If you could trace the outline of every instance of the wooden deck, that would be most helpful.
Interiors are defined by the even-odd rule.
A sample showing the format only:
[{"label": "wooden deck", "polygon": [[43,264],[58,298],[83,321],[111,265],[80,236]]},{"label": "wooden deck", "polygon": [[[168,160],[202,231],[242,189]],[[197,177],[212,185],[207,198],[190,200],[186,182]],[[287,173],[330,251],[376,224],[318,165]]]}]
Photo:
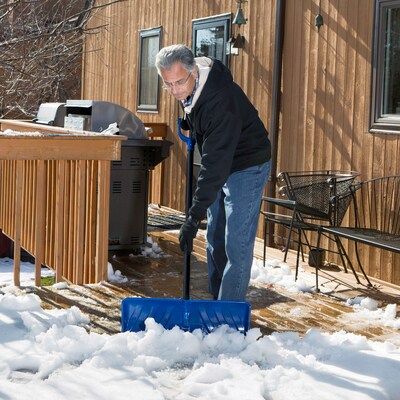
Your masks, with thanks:
[{"label": "wooden deck", "polygon": [[[354,309],[346,304],[346,300],[358,296],[374,298],[382,308],[389,304],[399,304],[400,296],[400,288],[373,280],[374,288],[370,289],[357,283],[352,273],[345,273],[336,266],[322,269],[320,279],[321,293],[292,293],[278,285],[254,283],[249,289],[248,299],[252,307],[251,327],[259,327],[264,334],[274,332],[295,331],[303,334],[311,328],[318,328],[325,332],[344,330],[364,335],[375,340],[390,340],[400,345],[398,330],[394,329],[364,318],[353,319]],[[149,227],[148,234],[168,256],[157,258],[138,256],[126,253],[109,253],[109,260],[113,267],[129,278],[129,283],[119,284],[108,282],[96,285],[69,285],[66,289],[57,290],[52,287],[35,287],[29,289],[41,297],[45,307],[69,307],[75,305],[90,316],[92,321],[90,329],[97,332],[116,333],[120,331],[120,303],[122,299],[132,296],[180,298],[182,294],[183,272],[183,258],[177,242],[178,229],[166,230]],[[207,289],[207,267],[206,263],[204,231],[201,230],[194,244],[194,251],[192,255],[191,298],[210,299]],[[315,284],[315,270],[303,262],[299,277],[311,286]],[[271,260],[282,260],[283,254],[279,249],[267,248],[267,258]],[[262,258],[263,243],[257,239],[254,256]],[[295,253],[289,253],[288,263],[294,270],[295,262]]]}]

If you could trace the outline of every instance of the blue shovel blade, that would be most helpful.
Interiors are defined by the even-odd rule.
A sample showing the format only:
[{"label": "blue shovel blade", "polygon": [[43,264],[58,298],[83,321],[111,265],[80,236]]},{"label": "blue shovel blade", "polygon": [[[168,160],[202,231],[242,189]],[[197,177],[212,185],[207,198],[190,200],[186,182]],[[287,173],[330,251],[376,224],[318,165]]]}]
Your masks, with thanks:
[{"label": "blue shovel blade", "polygon": [[122,301],[121,308],[122,332],[129,331],[135,332],[145,330],[145,319],[152,318],[166,329],[171,329],[176,326],[183,330],[191,332],[196,329],[200,329],[205,333],[210,333],[218,327],[222,325],[226,325],[245,334],[250,328],[250,322],[251,306],[248,302],[230,301],[193,300],[154,298],[127,298]]}]

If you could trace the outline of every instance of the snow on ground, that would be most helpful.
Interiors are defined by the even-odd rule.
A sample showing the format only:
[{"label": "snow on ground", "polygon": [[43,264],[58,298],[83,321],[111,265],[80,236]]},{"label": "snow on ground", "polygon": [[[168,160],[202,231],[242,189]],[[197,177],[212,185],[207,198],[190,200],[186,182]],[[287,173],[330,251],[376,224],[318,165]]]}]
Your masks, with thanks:
[{"label": "snow on ground", "polygon": [[[398,378],[400,374],[400,348],[389,342],[374,342],[361,336],[339,331],[331,335],[312,328],[303,338],[292,332],[261,336],[259,329],[251,329],[245,336],[224,326],[205,336],[199,331],[188,333],[175,328],[169,331],[149,319],[145,331],[137,333],[128,332],[111,335],[88,332],[89,319],[77,307],[61,310],[45,310],[41,308],[40,299],[32,293],[18,294],[12,283],[12,260],[0,259],[0,399],[9,400],[61,399],[82,398],[89,400],[115,399],[156,400],[166,399],[187,400],[193,399],[216,400],[336,400],[341,399],[370,400],[398,400]],[[371,298],[355,298],[348,303],[355,310],[347,317],[368,319],[398,329],[400,324],[393,305],[380,310]],[[257,281],[279,285],[298,292],[311,290],[304,284],[294,282],[293,275],[284,265],[273,263],[264,269],[255,261],[251,278]],[[34,265],[21,262],[21,286],[34,284]],[[118,280],[127,279],[118,271],[114,271],[110,264],[108,278]],[[159,254],[157,247],[153,254]]]}]

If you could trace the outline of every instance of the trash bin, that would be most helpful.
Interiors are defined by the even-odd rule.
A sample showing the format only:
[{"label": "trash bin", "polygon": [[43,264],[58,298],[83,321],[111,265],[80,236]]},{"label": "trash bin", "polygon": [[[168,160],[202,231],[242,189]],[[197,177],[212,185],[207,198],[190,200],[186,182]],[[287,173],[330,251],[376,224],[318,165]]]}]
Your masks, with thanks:
[{"label": "trash bin", "polygon": [[322,249],[311,249],[309,253],[308,265],[314,267],[318,267],[318,268],[322,267],[323,262],[324,258],[324,250]]}]

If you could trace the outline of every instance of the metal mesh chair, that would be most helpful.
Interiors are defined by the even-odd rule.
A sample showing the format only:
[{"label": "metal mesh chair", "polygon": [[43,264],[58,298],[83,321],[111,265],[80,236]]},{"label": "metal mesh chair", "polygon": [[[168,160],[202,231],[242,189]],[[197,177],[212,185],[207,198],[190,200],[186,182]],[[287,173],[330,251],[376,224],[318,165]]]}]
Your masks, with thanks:
[{"label": "metal mesh chair", "polygon": [[[350,188],[350,195],[343,195],[352,201],[351,207],[355,217],[355,223],[351,226],[333,226],[321,227],[319,230],[319,236],[322,234],[328,234],[354,241],[355,245],[355,253],[359,267],[370,288],[372,285],[365,272],[362,265],[359,253],[358,244],[364,244],[396,253],[400,253],[400,176],[386,176],[372,179],[354,184]],[[350,266],[351,260],[347,257]],[[358,284],[360,282],[356,275]]]},{"label": "metal mesh chair", "polygon": [[282,196],[297,202],[297,212],[314,220],[327,221],[329,225],[336,226],[340,225],[347,210],[350,203],[351,199],[339,202],[338,200],[341,196],[349,191],[350,186],[360,174],[354,171],[324,170],[320,171],[292,172],[281,172],[277,177],[280,182],[285,184],[279,189]]},{"label": "metal mesh chair", "polygon": [[[320,225],[339,226],[343,219],[351,201],[351,197],[345,195],[356,178],[360,174],[354,171],[330,170],[322,170],[318,171],[282,172],[278,175],[278,180],[281,186],[279,192],[282,198],[278,199],[263,197],[268,209],[260,211],[264,217],[264,245],[269,231],[269,225],[274,224],[279,224],[289,229],[285,249],[284,262],[286,259],[293,231],[297,232],[297,256],[295,277],[297,280],[300,254],[301,252],[304,262],[303,243],[303,238],[310,251],[309,264],[314,266],[318,269],[320,262],[318,258],[319,251],[315,254],[305,232],[310,231],[317,231]],[[345,251],[338,237],[334,236],[335,241],[346,272],[347,270],[344,255]],[[290,212],[275,212],[277,206]],[[265,266],[266,248],[265,244],[263,257]],[[318,271],[316,275],[316,287],[318,291]]]}]

